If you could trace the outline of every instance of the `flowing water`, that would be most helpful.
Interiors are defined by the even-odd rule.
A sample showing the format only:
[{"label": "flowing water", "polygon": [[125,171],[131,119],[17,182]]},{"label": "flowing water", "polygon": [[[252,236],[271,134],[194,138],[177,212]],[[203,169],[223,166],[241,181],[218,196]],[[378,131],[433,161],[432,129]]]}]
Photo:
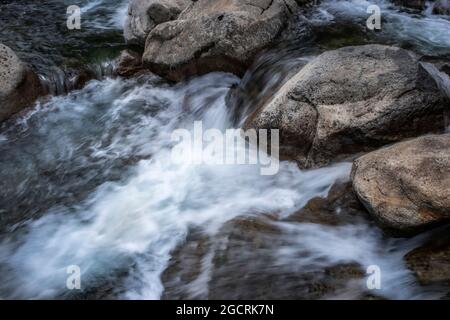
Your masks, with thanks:
[{"label": "flowing water", "polygon": [[[357,263],[365,271],[369,265],[378,265],[383,273],[383,286],[374,295],[387,298],[436,298],[446,293],[439,289],[420,286],[403,262],[404,254],[421,244],[427,235],[409,239],[391,239],[365,218],[335,226],[306,222],[289,222],[286,218],[303,207],[314,197],[326,197],[334,182],[348,181],[351,163],[342,163],[315,170],[301,171],[293,162],[281,162],[278,174],[271,176],[260,175],[260,165],[199,165],[172,162],[172,131],[181,127],[192,131],[194,121],[202,121],[204,129],[213,128],[223,131],[241,124],[252,108],[228,110],[226,101],[229,89],[240,85],[240,79],[230,74],[212,73],[177,84],[170,84],[155,76],[145,75],[132,79],[108,78],[90,81],[83,89],[42,100],[28,113],[0,126],[0,298],[72,298],[66,287],[67,266],[79,265],[82,275],[82,289],[94,296],[106,287],[110,298],[160,299],[166,287],[161,277],[174,256],[194,231],[214,241],[225,225],[238,217],[275,216],[273,222],[283,233],[271,242],[277,245],[255,253],[268,259],[255,274],[271,270],[275,277],[331,267],[345,263]],[[0,40],[14,48],[22,58],[43,74],[51,67],[63,67],[73,60],[76,65],[90,64],[114,58],[123,43],[119,32],[127,2],[104,0],[84,1],[82,9],[88,18],[81,32],[73,35],[62,28],[58,13],[65,17],[66,0],[42,3],[35,1],[6,1],[0,4],[2,24]],[[368,1],[326,1],[304,16],[315,36],[307,35],[309,49],[301,52],[291,49],[281,60],[274,50],[261,58],[244,78],[244,87],[256,77],[263,84],[259,98],[276,85],[275,75],[282,77],[294,62],[303,63],[321,51],[345,43],[354,44],[372,42],[395,43],[428,55],[444,56],[450,53],[450,21],[444,17],[400,11],[385,1],[374,1],[382,6],[386,28],[378,34],[369,34],[360,23],[366,15]],[[204,297],[210,289],[215,245],[203,258],[201,271],[194,281],[183,284],[194,297]],[[363,276],[352,286],[326,298],[355,298],[368,291]],[[217,141],[195,147],[194,153],[216,157]],[[231,279],[240,271],[238,266],[223,279]],[[238,148],[249,148],[244,141],[238,140]],[[233,152],[232,146],[225,145],[225,151]],[[348,29],[337,31],[344,24]]]}]

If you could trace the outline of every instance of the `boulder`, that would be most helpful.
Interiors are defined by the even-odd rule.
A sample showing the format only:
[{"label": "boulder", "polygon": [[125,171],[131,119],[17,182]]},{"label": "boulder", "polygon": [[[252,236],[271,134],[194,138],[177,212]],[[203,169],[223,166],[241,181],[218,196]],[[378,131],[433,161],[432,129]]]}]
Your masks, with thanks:
[{"label": "boulder", "polygon": [[190,76],[202,74],[213,71],[221,71],[230,72],[242,76],[258,52],[273,45],[279,38],[281,33],[285,30],[298,7],[297,3],[292,0],[251,0],[247,1],[231,0],[199,0],[194,2],[180,14],[177,20],[161,23],[152,30],[147,38],[143,61],[152,71],[172,80],[178,81]]},{"label": "boulder", "polygon": [[420,62],[415,54],[409,51],[394,47],[379,45],[367,45],[361,46],[347,47],[332,51],[325,52],[310,62],[280,88],[271,100],[248,117],[244,125],[245,129],[280,129],[280,155],[284,158],[294,159],[304,168],[323,166],[331,162],[351,158],[356,154],[373,150],[393,142],[431,132],[440,133],[446,129],[446,112],[450,111],[449,99],[445,89],[446,83],[437,69],[432,64]]},{"label": "boulder", "polygon": [[450,134],[425,136],[393,145],[362,156],[355,161],[352,170],[352,181],[353,187],[358,197],[378,223],[389,232],[400,235],[408,235],[416,233],[433,226],[448,222],[450,217]]},{"label": "boulder", "polygon": [[30,106],[43,91],[42,86],[38,77],[28,66],[24,64],[10,48],[0,43],[0,122],[4,121],[14,114]]},{"label": "boulder", "polygon": [[159,24],[168,21],[176,19],[178,16],[191,2],[190,0],[132,0],[129,5],[127,17],[124,28],[124,36],[127,43],[132,44],[143,45],[145,44],[145,40],[150,31]]}]

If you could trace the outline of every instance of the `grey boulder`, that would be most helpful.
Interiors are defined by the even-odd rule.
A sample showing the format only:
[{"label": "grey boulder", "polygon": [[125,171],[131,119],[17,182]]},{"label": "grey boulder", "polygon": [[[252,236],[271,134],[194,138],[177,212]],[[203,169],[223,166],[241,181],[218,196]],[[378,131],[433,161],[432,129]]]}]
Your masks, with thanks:
[{"label": "grey boulder", "polygon": [[40,81],[37,75],[25,64],[18,57],[10,48],[0,43],[0,122],[4,121],[16,113],[31,105],[35,101],[37,97],[43,93],[43,89]]},{"label": "grey boulder", "polygon": [[357,154],[367,152],[397,141],[431,132],[440,133],[446,129],[446,115],[450,110],[449,99],[446,94],[448,86],[443,74],[430,63],[421,63],[416,55],[409,51],[394,47],[379,45],[366,45],[364,46],[347,47],[332,51],[325,52],[310,62],[280,88],[273,98],[246,118],[245,129],[280,129],[280,154],[283,158],[294,159],[304,168],[324,166],[334,161],[352,158]]},{"label": "grey boulder", "polygon": [[145,44],[145,40],[150,31],[159,24],[168,21],[176,19],[178,16],[191,2],[190,0],[132,0],[129,5],[127,17],[124,28],[124,36],[127,43],[132,44],[143,45]]},{"label": "grey boulder", "polygon": [[391,233],[401,235],[410,235],[424,230],[432,226],[448,222],[450,218],[450,134],[424,136],[411,140],[398,143],[362,156],[355,161],[352,170],[352,181],[353,187],[358,197],[368,210],[384,229]]},{"label": "grey boulder", "polygon": [[143,61],[152,71],[172,80],[178,81],[190,76],[202,74],[213,71],[224,71],[242,75],[257,53],[275,43],[299,7],[294,0],[251,0],[247,1],[231,0],[199,0],[194,2],[180,14],[177,20],[161,23],[152,30],[147,38]]}]

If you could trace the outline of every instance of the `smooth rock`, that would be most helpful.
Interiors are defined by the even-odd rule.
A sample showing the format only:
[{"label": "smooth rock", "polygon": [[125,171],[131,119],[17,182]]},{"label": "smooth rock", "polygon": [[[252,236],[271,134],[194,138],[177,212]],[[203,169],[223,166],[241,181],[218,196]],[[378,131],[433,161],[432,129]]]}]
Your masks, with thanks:
[{"label": "smooth rock", "polygon": [[194,2],[180,14],[177,20],[161,23],[152,30],[147,38],[143,61],[154,72],[172,80],[178,81],[188,77],[215,71],[222,71],[229,72],[239,75],[243,74],[258,52],[273,45],[279,39],[280,35],[287,27],[290,20],[298,9],[297,3],[292,0],[250,0],[245,2],[237,0],[199,0]]},{"label": "smooth rock", "polygon": [[440,133],[446,129],[446,115],[450,110],[450,104],[444,87],[449,84],[440,77],[441,73],[431,64],[422,63],[414,53],[399,48],[381,45],[366,45],[362,46],[347,47],[332,51],[325,52],[310,62],[277,91],[271,100],[248,117],[244,128],[267,129],[280,129],[280,155],[285,158],[295,159],[301,167],[306,168],[323,166],[335,161],[353,158],[357,154],[370,151],[393,142],[431,132]]},{"label": "smooth rock", "polygon": [[355,161],[352,170],[352,179],[353,187],[358,197],[379,224],[390,233],[401,235],[409,235],[417,233],[430,227],[448,222],[450,218],[450,134],[425,136],[393,145],[362,156]]},{"label": "smooth rock", "polygon": [[168,21],[176,19],[178,16],[191,2],[190,0],[132,0],[129,5],[127,17],[124,28],[124,36],[127,43],[132,44],[143,45],[145,44],[145,40],[150,31],[159,24]]}]

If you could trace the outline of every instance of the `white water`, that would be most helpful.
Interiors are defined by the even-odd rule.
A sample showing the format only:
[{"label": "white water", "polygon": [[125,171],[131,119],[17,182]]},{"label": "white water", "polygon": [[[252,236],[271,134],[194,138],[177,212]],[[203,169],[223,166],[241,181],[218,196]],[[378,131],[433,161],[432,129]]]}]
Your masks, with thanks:
[{"label": "white water", "polygon": [[356,22],[360,21],[362,27],[365,27],[365,21],[369,18],[372,13],[367,13],[367,8],[374,4],[380,6],[382,22],[381,34],[390,40],[399,43],[406,42],[412,44],[425,53],[435,53],[441,51],[444,53],[450,53],[450,20],[447,16],[431,15],[427,10],[421,14],[416,14],[408,13],[393,5],[390,1],[382,0],[323,0],[310,18],[313,23],[318,24],[326,24],[340,20]]},{"label": "white water", "polygon": [[[108,79],[90,82],[86,88],[63,97],[56,97],[18,121],[17,126],[24,129],[26,142],[34,145],[39,156],[22,167],[25,176],[16,186],[18,192],[26,194],[33,191],[29,179],[40,166],[55,168],[67,166],[82,168],[98,164],[96,173],[107,181],[91,191],[86,199],[74,204],[60,204],[51,208],[40,219],[31,220],[21,229],[4,238],[0,245],[0,264],[3,277],[0,286],[0,298],[52,298],[66,294],[66,268],[70,265],[80,265],[82,273],[82,288],[95,287],[103,279],[117,284],[115,293],[124,298],[159,299],[164,289],[160,277],[174,249],[183,242],[191,227],[196,227],[213,236],[225,222],[239,215],[269,213],[286,216],[305,205],[308,200],[316,196],[325,196],[334,181],[348,179],[350,164],[346,163],[316,170],[301,171],[292,163],[283,162],[276,176],[261,176],[259,166],[201,166],[172,163],[170,135],[175,128],[191,128],[193,120],[202,120],[205,128],[225,129],[231,126],[230,115],[223,101],[228,88],[240,80],[230,75],[217,73],[207,75],[176,86],[161,84],[154,78],[132,80]],[[415,246],[420,239],[406,241],[385,239],[376,227],[360,224],[335,227],[304,223],[280,223],[287,244],[272,252],[279,270],[321,268],[347,262],[357,262],[364,267],[373,264],[381,266],[383,286],[379,294],[389,298],[431,298],[435,293],[423,291],[403,264],[403,255]],[[403,37],[437,47],[449,48],[448,21],[440,17],[419,17],[399,12],[378,0],[387,14],[387,27],[395,37]],[[315,17],[319,23],[354,14],[358,19],[366,16],[367,1],[325,1]],[[140,160],[124,172],[119,182],[109,181],[111,168],[105,164],[115,159],[138,156]],[[207,291],[212,253],[204,257],[202,274],[192,285],[193,294]],[[7,132],[0,135],[0,146],[14,142],[15,136]],[[122,23],[123,7],[109,21],[116,27]],[[78,179],[71,182],[75,191],[88,187],[87,181]],[[83,10],[94,10],[104,1],[93,1]],[[116,274],[123,270],[129,271],[123,282]],[[351,298],[352,290],[339,297]],[[27,158],[18,151],[16,159]],[[356,285],[363,291],[363,280]],[[304,249],[312,254],[303,256]]]},{"label": "white water", "polygon": [[[66,293],[67,266],[78,265],[82,270],[82,288],[95,287],[99,279],[117,282],[117,294],[122,298],[145,299],[159,299],[164,289],[159,277],[166,267],[172,251],[184,241],[190,227],[197,227],[212,237],[224,223],[239,215],[269,213],[286,216],[305,205],[308,200],[316,196],[325,196],[334,181],[348,179],[350,164],[344,163],[316,170],[300,171],[294,163],[282,162],[280,172],[274,176],[261,176],[257,165],[198,165],[171,162],[171,131],[177,127],[191,128],[193,120],[202,120],[204,127],[223,130],[230,126],[224,98],[229,86],[239,80],[233,76],[216,72],[176,86],[158,85],[155,78],[149,78],[145,81],[110,79],[92,82],[84,89],[64,97],[56,97],[20,121],[24,127],[36,117],[42,117],[49,126],[59,123],[66,128],[65,133],[57,133],[51,147],[59,150],[60,157],[72,157],[77,151],[72,134],[90,123],[84,120],[95,114],[98,119],[106,119],[103,125],[106,136],[120,127],[116,134],[109,136],[110,143],[105,145],[103,138],[89,144],[90,154],[80,165],[90,161],[99,161],[132,153],[152,157],[140,161],[131,171],[129,178],[119,182],[107,182],[99,187],[84,201],[75,205],[51,208],[41,219],[29,221],[23,230],[2,241],[0,248],[0,260],[9,270],[0,286],[9,298],[52,298]],[[417,289],[413,278],[402,262],[402,256],[417,244],[416,240],[397,242],[384,239],[376,227],[360,224],[333,227],[304,223],[280,223],[287,244],[273,253],[277,268],[281,271],[295,268],[302,270],[322,268],[344,262],[358,262],[363,268],[375,263],[382,268],[385,281],[381,295],[392,298],[431,297]],[[213,251],[203,261],[204,269],[198,280],[190,284],[193,294],[207,291]],[[142,101],[157,101],[165,107],[154,113],[145,113],[145,108],[135,102]],[[122,269],[129,272],[124,281],[116,277]],[[133,119],[131,128],[126,129],[128,118]],[[357,284],[360,292],[365,284],[361,281]],[[349,299],[352,290],[340,297]],[[312,254],[306,256],[301,254],[305,249]],[[211,150],[210,146],[204,145],[205,150]]]},{"label": "white water", "polygon": [[[188,107],[196,109],[191,111],[200,115],[205,127],[213,127],[221,129],[228,127],[227,111],[224,102],[224,96],[229,85],[238,81],[235,77],[223,74],[210,74],[183,85],[170,88],[159,88],[148,84],[136,85],[111,102],[111,107],[97,117],[116,117],[120,113],[140,113],[133,109],[133,100],[157,98],[166,100],[170,105],[157,116],[142,116],[141,122],[128,135],[118,134],[106,149],[94,144],[94,156],[116,156],[122,153],[133,152],[152,155],[151,159],[141,161],[133,170],[132,176],[124,183],[106,183],[100,187],[83,203],[70,208],[55,208],[36,221],[30,221],[26,233],[21,236],[19,241],[8,239],[2,243],[0,257],[14,272],[14,276],[2,286],[15,287],[14,297],[42,298],[55,296],[64,291],[67,265],[77,265],[81,267],[83,280],[87,283],[96,277],[113,275],[118,268],[126,268],[131,264],[136,265],[126,283],[125,297],[134,298],[158,299],[163,289],[159,277],[176,245],[182,242],[190,226],[202,227],[205,232],[213,233],[225,222],[238,215],[260,213],[288,213],[304,205],[308,199],[318,195],[325,195],[329,187],[338,179],[348,177],[349,163],[317,170],[302,172],[292,163],[282,163],[279,175],[262,177],[257,166],[209,166],[171,163],[170,136],[172,130],[178,127],[190,127],[192,118],[186,115],[186,97],[195,89],[195,98]],[[39,112],[57,108],[75,121],[81,121],[84,113],[93,107],[91,101],[83,101],[83,92],[75,92],[68,98],[63,97],[55,98]],[[84,91],[95,89],[97,100],[109,100],[113,90],[121,91],[121,87],[126,85],[126,81],[116,80],[106,80],[102,82],[92,82]]]},{"label": "white water", "polygon": [[[122,29],[124,25],[127,14],[128,8],[129,0],[89,0],[85,3],[83,3],[80,7],[82,14],[88,14],[96,18],[90,18],[83,22],[87,24],[89,27],[93,27],[99,29]],[[111,13],[107,15],[105,20],[104,14],[105,10],[106,12],[110,11]],[[103,12],[103,14],[97,14],[97,12]],[[117,8],[112,10],[111,8]]]}]

